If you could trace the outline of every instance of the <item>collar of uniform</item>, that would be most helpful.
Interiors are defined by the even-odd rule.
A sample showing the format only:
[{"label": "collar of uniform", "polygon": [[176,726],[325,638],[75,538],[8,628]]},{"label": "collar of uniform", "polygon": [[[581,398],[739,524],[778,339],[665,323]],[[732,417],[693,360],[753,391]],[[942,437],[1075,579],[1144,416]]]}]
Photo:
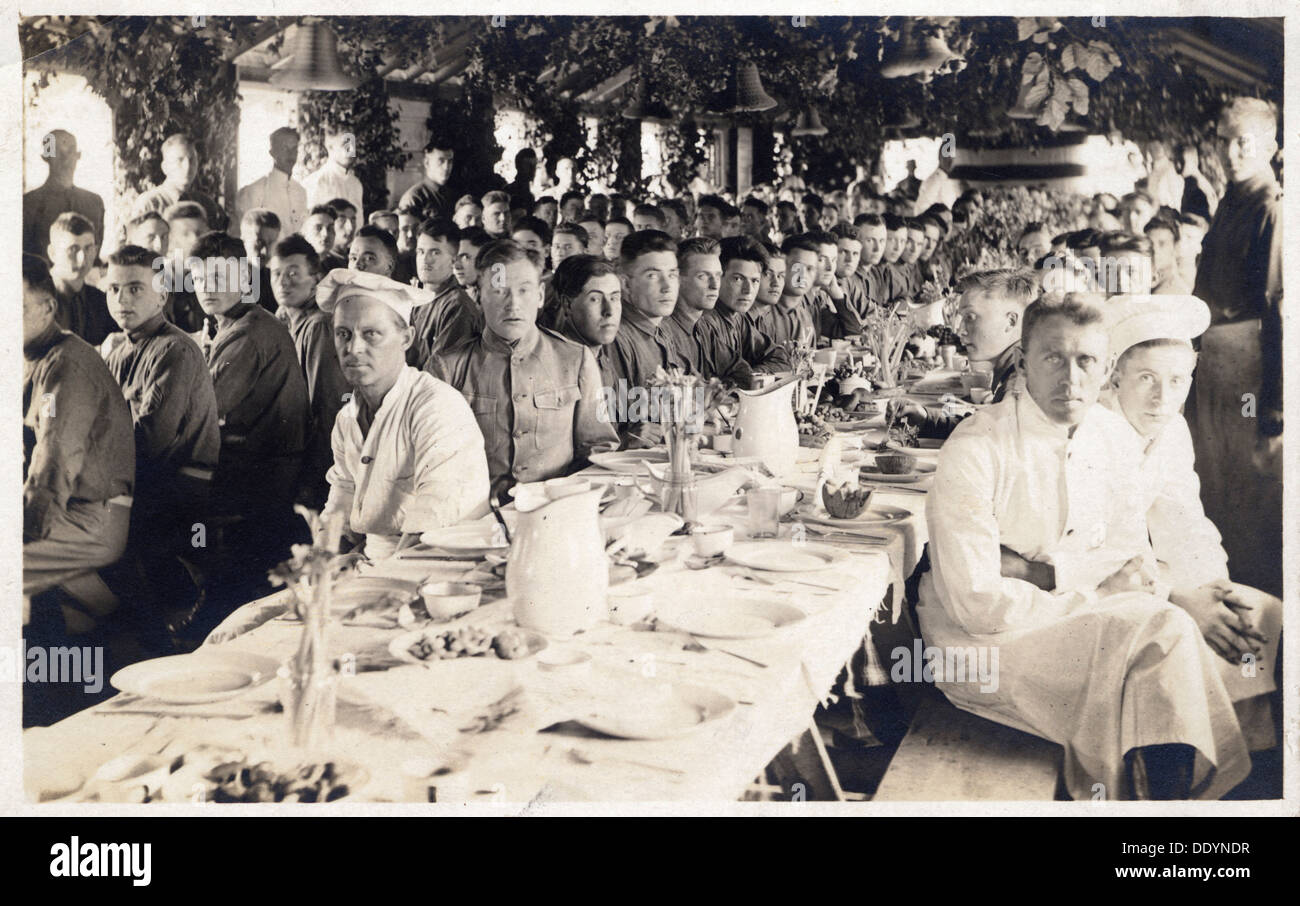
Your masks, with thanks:
[{"label": "collar of uniform", "polygon": [[1226,194],[1230,193],[1244,197],[1262,196],[1275,191],[1278,185],[1271,169],[1239,182],[1231,183]]},{"label": "collar of uniform", "polygon": [[[411,386],[422,372],[409,365],[404,365],[394,384],[387,392],[375,411],[371,413],[371,429],[362,448],[367,450],[371,445],[376,434],[374,429],[382,417],[399,405],[399,400],[407,395]],[[361,409],[365,405],[363,395],[353,390],[350,400],[343,411],[348,411],[347,407],[351,407],[351,416],[357,420]]]},{"label": "collar of uniform", "polygon": [[625,324],[654,339],[661,339],[663,323],[662,320],[658,327],[652,328],[648,323],[643,313],[630,304],[623,307],[622,316],[622,324]]},{"label": "collar of uniform", "polygon": [[219,327],[234,323],[239,320],[255,307],[252,303],[238,302],[225,312],[217,316],[217,322]]},{"label": "collar of uniform", "polygon": [[285,173],[276,167],[273,167],[269,172],[266,178],[269,185],[281,187],[287,187],[291,179],[290,175]]},{"label": "collar of uniform", "polygon": [[497,335],[490,327],[485,325],[482,332],[482,345],[486,351],[503,355],[510,357],[531,355],[537,348],[541,338],[541,329],[536,327],[529,334],[512,344]]},{"label": "collar of uniform", "polygon": [[1020,350],[1020,343],[1015,342],[992,360],[993,368],[994,384],[1003,383],[1008,380],[1011,373],[1015,368],[1018,354]]},{"label": "collar of uniform", "polygon": [[437,296],[440,297],[447,293],[460,288],[459,284],[453,273],[450,275],[436,287],[432,289]]},{"label": "collar of uniform", "polygon": [[52,320],[46,330],[39,336],[34,339],[31,344],[24,346],[23,350],[24,358],[30,361],[36,361],[43,357],[51,348],[63,339],[65,333],[56,321]]},{"label": "collar of uniform", "polygon": [[[1068,444],[1071,439],[1069,427],[1055,422],[1048,417],[1032,397],[1025,387],[1016,393],[1019,422],[1022,431],[1052,438],[1063,446]],[[1076,428],[1075,435],[1082,426],[1082,422]],[[1087,415],[1083,421],[1087,421]]]},{"label": "collar of uniform", "polygon": [[674,308],[673,313],[668,317],[671,319],[689,335],[692,335],[700,324],[706,312],[700,312],[700,316],[692,322],[684,316],[679,317],[679,312],[685,311],[684,306],[679,305]]},{"label": "collar of uniform", "polygon": [[282,304],[277,307],[276,317],[290,327],[294,327],[303,321],[314,312],[320,310],[314,300],[309,300],[306,305],[296,308]]},{"label": "collar of uniform", "polygon": [[155,336],[163,331],[166,320],[163,313],[160,312],[134,330],[126,332],[127,340],[133,345]]}]

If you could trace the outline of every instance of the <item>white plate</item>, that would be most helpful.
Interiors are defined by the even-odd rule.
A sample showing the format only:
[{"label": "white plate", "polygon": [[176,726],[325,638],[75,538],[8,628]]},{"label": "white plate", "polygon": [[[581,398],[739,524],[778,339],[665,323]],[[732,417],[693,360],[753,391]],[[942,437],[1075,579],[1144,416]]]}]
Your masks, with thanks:
[{"label": "white plate", "polygon": [[837,518],[827,513],[821,513],[810,503],[799,507],[795,513],[798,518],[811,523],[829,526],[843,527],[891,525],[904,521],[912,513],[904,508],[872,503],[857,517],[851,519]]},{"label": "white plate", "polygon": [[668,694],[651,703],[648,696],[627,695],[621,704],[597,700],[573,717],[577,723],[607,735],[629,739],[668,739],[689,735],[730,715],[736,707],[736,702],[722,693],[705,687],[688,684],[672,684]]},{"label": "white plate", "polygon": [[753,569],[782,572],[797,572],[814,571],[829,568],[843,561],[847,557],[843,551],[829,546],[813,543],[803,543],[796,545],[788,541],[774,540],[770,541],[750,541],[734,543],[727,553],[727,560]]},{"label": "white plate", "polygon": [[592,454],[589,458],[592,464],[609,471],[621,474],[643,475],[642,461],[655,465],[668,464],[668,452],[663,449],[646,449],[632,451],[610,452]]},{"label": "white plate", "polygon": [[458,553],[481,555],[490,551],[507,550],[509,546],[499,525],[495,520],[479,520],[481,521],[424,532],[421,536],[421,543],[443,550]]},{"label": "white plate", "polygon": [[732,639],[748,639],[766,637],[776,630],[804,619],[805,613],[795,606],[782,602],[759,600],[741,601],[711,601],[703,604],[696,602],[686,605],[676,603],[658,606],[656,616],[661,626],[705,638]]},{"label": "white plate", "polygon": [[176,704],[194,704],[220,701],[233,698],[275,677],[280,661],[266,656],[244,652],[203,649],[191,654],[169,656],[138,662],[120,670],[109,679],[115,689],[159,701]]}]

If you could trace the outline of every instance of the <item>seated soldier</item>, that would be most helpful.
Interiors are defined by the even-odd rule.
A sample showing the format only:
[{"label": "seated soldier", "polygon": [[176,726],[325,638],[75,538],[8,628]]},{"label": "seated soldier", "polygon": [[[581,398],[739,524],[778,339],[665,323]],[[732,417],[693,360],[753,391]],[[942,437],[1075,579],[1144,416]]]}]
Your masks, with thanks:
[{"label": "seated soldier", "polygon": [[[163,317],[166,295],[154,282],[154,251],[129,244],[109,256],[105,284],[110,312],[126,337],[105,355],[106,364],[128,402],[135,429],[135,492],[129,546],[157,603],[166,604],[193,590],[181,568],[180,555],[192,552],[192,524],[206,520],[210,486],[219,458],[221,441],[215,392],[202,351],[190,336]],[[159,612],[150,627],[160,629],[164,623]]]},{"label": "seated soldier", "polygon": [[455,204],[452,219],[455,224],[462,230],[472,227],[482,227],[482,218],[483,210],[477,198],[471,194],[467,194],[460,197]]},{"label": "seated soldier", "polygon": [[161,257],[167,254],[169,243],[170,229],[162,214],[156,211],[149,211],[132,221],[127,229],[127,244],[139,246],[153,251],[155,255]]},{"label": "seated soldier", "polygon": [[452,221],[442,218],[425,220],[421,225],[416,244],[416,268],[421,287],[432,296],[431,301],[417,305],[412,311],[411,325],[416,331],[417,343],[428,349],[431,355],[465,342],[479,335],[483,327],[476,305],[460,287],[453,273],[461,233]]},{"label": "seated soldier", "polygon": [[[23,435],[24,455],[22,592],[27,597],[46,591],[79,574],[115,563],[127,544],[135,469],[135,449],[130,412],[122,391],[95,349],[58,325],[55,288],[46,263],[34,255],[23,254]],[[63,605],[65,629],[74,633],[90,631],[98,615],[75,609],[70,601]]]},{"label": "seated soldier", "polygon": [[836,239],[836,254],[832,278],[823,284],[834,307],[830,317],[823,315],[822,334],[828,338],[835,339],[858,336],[863,332],[863,321],[871,306],[866,286],[858,271],[862,256],[862,242],[856,228],[846,223],[839,223],[832,232]]},{"label": "seated soldier", "polygon": [[747,315],[755,303],[768,261],[767,254],[759,243],[745,236],[728,237],[721,242],[722,277],[717,305],[701,318],[706,339],[706,345],[717,375],[728,383],[747,388],[751,386],[753,371],[771,372],[790,369],[787,352],[773,343]]},{"label": "seated soldier", "polygon": [[[412,275],[405,280],[397,280],[396,270],[401,259],[396,240],[386,230],[375,224],[370,224],[357,231],[347,252],[348,260],[347,267],[354,271],[378,274],[406,284],[416,279]],[[428,357],[429,347],[423,337],[417,335],[416,340],[407,350],[408,364],[419,368]]]},{"label": "seated soldier", "polygon": [[336,417],[332,438],[334,460],[327,476],[331,491],[324,513],[343,513],[348,536],[365,535],[365,555],[376,561],[417,542],[422,533],[488,514],[489,479],[483,437],[468,403],[457,391],[437,379],[406,364],[406,350],[414,336],[409,320],[414,301],[423,295],[420,290],[383,277],[340,269],[325,276],[317,288],[317,304],[333,318],[335,344],[343,374],[354,393]]},{"label": "seated soldier", "polygon": [[585,210],[579,215],[578,226],[582,228],[587,235],[588,239],[585,251],[588,254],[598,255],[603,254],[605,239],[603,223],[593,211]]},{"label": "seated soldier", "polygon": [[1097,277],[1098,290],[1110,296],[1151,293],[1155,286],[1156,276],[1153,264],[1153,248],[1151,240],[1144,235],[1138,235],[1117,232],[1104,235],[1100,241],[1102,271]]},{"label": "seated soldier", "polygon": [[[962,423],[941,450],[934,488],[926,503],[932,569],[921,580],[918,614],[925,643],[949,650],[996,645],[1000,670],[995,687],[938,669],[939,687],[956,706],[1065,746],[1064,784],[1074,800],[1094,797],[1099,782],[1106,799],[1217,798],[1235,786],[1250,771],[1246,747],[1213,655],[1189,613],[1169,601],[1148,570],[1151,552],[1142,519],[1132,519],[1131,501],[1140,497],[1141,447],[1125,419],[1096,403],[1108,373],[1109,339],[1101,310],[1088,297],[1068,296],[1061,302],[1035,302],[1025,312],[1023,335],[1026,385]],[[1041,575],[1034,583],[1002,574],[1002,548],[1031,562]]]},{"label": "seated soldier", "polygon": [[467,398],[484,438],[493,495],[501,495],[518,481],[533,482],[566,475],[585,467],[590,452],[615,448],[618,439],[602,406],[601,375],[593,354],[582,344],[573,343],[535,324],[541,301],[541,262],[536,254],[507,239],[488,245],[479,256],[480,300],[486,324],[480,336],[432,355],[428,371],[457,389]]},{"label": "seated soldier", "polygon": [[785,239],[780,248],[786,265],[785,277],[779,298],[775,303],[766,306],[756,323],[762,333],[769,337],[778,347],[786,347],[788,343],[803,347],[813,346],[817,335],[816,325],[805,300],[815,287],[819,272],[819,250],[817,244],[802,234]]},{"label": "seated soldier", "polygon": [[784,289],[786,274],[786,263],[784,254],[778,246],[770,242],[763,242],[761,246],[766,255],[766,263],[764,267],[758,291],[753,304],[746,316],[757,325],[764,320],[773,305],[778,302]]},{"label": "seated soldier", "polygon": [[677,256],[680,277],[677,300],[673,312],[662,322],[665,335],[676,352],[678,359],[687,363],[689,372],[706,378],[715,376],[716,372],[702,318],[705,313],[712,310],[717,302],[722,274],[718,241],[705,237],[694,237],[678,244]]},{"label": "seated soldier", "polygon": [[579,255],[568,259],[555,272],[551,284],[563,309],[562,335],[574,342],[587,346],[595,356],[602,375],[602,386],[613,387],[615,379],[611,358],[611,345],[619,329],[622,307],[622,288],[616,265],[602,257]]},{"label": "seated soldier", "polygon": [[204,326],[204,314],[193,291],[186,263],[198,238],[209,230],[202,204],[191,201],[181,201],[163,212],[169,228],[168,257],[167,266],[169,295],[164,312],[166,319],[188,334],[195,334]]},{"label": "seated soldier", "polygon": [[[316,287],[323,275],[315,249],[300,235],[294,234],[276,244],[270,259],[270,271],[279,305],[277,317],[288,328],[305,380],[311,415],[311,426],[304,457],[302,476],[297,501],[319,512],[328,495],[327,472],[332,463],[331,435],[337,413],[344,404],[348,386],[342,375],[333,341],[332,319],[320,310],[316,302]],[[361,230],[374,229],[392,241],[381,229],[366,226]],[[354,243],[363,239],[360,233]]]},{"label": "seated soldier", "polygon": [[477,270],[474,263],[480,250],[492,241],[486,232],[481,227],[474,226],[461,230],[457,252],[453,265],[453,273],[459,286],[474,303],[480,318],[482,310],[478,308]]},{"label": "seated soldier", "polygon": [[[990,402],[1001,402],[1016,375],[1021,354],[1020,338],[1025,309],[1038,294],[1036,280],[1032,272],[1024,269],[1001,269],[970,274],[961,283],[957,333],[971,362],[990,362],[993,368]],[[892,399],[887,406],[892,418],[901,418],[919,428],[921,437],[946,438],[969,413],[952,411],[952,407],[927,407],[901,399]]]},{"label": "seated soldier", "polygon": [[71,332],[93,346],[99,346],[113,330],[114,326],[106,306],[104,293],[85,281],[94,264],[98,246],[91,221],[77,213],[67,212],[58,216],[50,226],[47,256],[51,263],[50,274],[54,282],[57,303],[56,320],[59,326]]},{"label": "seated soldier", "polygon": [[[844,297],[843,288],[837,283],[835,275],[838,255],[838,239],[833,233],[817,229],[804,234],[815,244],[818,251],[815,285],[805,300],[817,331],[817,337],[838,336],[839,303]],[[839,294],[839,301],[834,297]]]},{"label": "seated soldier", "polygon": [[855,229],[861,244],[861,255],[857,273],[870,307],[874,308],[882,305],[886,302],[887,289],[882,268],[888,233],[884,220],[880,215],[872,213],[859,214],[855,221]]},{"label": "seated soldier", "polygon": [[[648,401],[651,383],[658,370],[675,366],[689,372],[689,365],[681,359],[664,323],[676,306],[680,278],[676,244],[667,234],[656,229],[632,233],[623,243],[619,265],[623,305],[619,329],[612,344],[611,365],[617,383],[610,388],[617,398],[631,400],[634,393]],[[620,433],[625,439],[653,443],[659,434],[658,426],[650,421],[648,408],[638,412],[629,407],[617,420]]]},{"label": "seated soldier", "polygon": [[258,277],[257,283],[258,291],[257,302],[268,311],[274,314],[277,308],[268,268],[269,254],[280,236],[281,224],[280,219],[274,212],[264,208],[251,208],[242,215],[240,223],[240,237],[249,258],[257,269]]},{"label": "seated soldier", "polygon": [[328,205],[336,213],[333,251],[336,255],[346,258],[349,253],[352,241],[360,225],[356,222],[358,213],[355,205],[348,199],[340,197],[329,200]]},{"label": "seated soldier", "polygon": [[312,207],[304,221],[300,232],[316,250],[320,261],[322,270],[327,273],[333,269],[347,266],[347,259],[334,251],[336,214],[328,204],[319,204]]},{"label": "seated soldier", "polygon": [[613,262],[617,262],[620,256],[622,243],[633,231],[631,222],[627,218],[621,217],[613,217],[605,223],[605,242],[603,253],[606,258]]},{"label": "seated soldier", "polygon": [[249,300],[250,278],[240,241],[221,233],[209,232],[196,241],[189,266],[200,305],[215,329],[203,345],[216,396],[221,428],[221,453],[212,491],[215,512],[243,519],[239,531],[231,534],[230,552],[247,566],[251,578],[288,556],[289,544],[299,528],[291,508],[300,474],[310,421],[306,382],[287,328],[275,317]]}]

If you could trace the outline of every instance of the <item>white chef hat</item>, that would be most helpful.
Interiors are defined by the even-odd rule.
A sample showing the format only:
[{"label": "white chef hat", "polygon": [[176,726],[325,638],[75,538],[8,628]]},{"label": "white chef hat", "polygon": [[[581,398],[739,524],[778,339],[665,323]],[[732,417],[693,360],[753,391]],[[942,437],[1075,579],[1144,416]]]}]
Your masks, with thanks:
[{"label": "white chef hat", "polygon": [[1158,339],[1182,340],[1189,343],[1204,332],[1210,324],[1211,316],[1208,306],[1199,298],[1191,295],[1128,295],[1107,299],[1106,312],[1110,338],[1110,352],[1117,357],[1137,344]]},{"label": "white chef hat", "polygon": [[340,302],[350,297],[366,297],[382,302],[398,313],[409,326],[412,307],[434,301],[436,293],[410,285],[405,285],[382,275],[343,268],[336,268],[327,273],[316,287],[316,301],[322,312],[331,313]]}]

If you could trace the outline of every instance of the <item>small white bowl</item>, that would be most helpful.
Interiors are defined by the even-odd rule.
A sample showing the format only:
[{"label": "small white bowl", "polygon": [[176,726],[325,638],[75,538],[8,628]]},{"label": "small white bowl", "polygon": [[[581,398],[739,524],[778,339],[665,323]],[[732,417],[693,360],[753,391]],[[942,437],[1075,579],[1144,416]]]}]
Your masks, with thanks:
[{"label": "small white bowl", "polygon": [[699,556],[707,558],[717,556],[726,552],[734,540],[734,527],[727,525],[701,525],[694,528],[691,533],[694,550]]},{"label": "small white bowl", "polygon": [[537,655],[537,666],[540,671],[561,673],[570,676],[590,673],[592,656],[585,652],[575,649],[556,648],[545,650]]},{"label": "small white bowl", "polygon": [[607,592],[607,601],[610,621],[618,625],[630,625],[641,622],[649,617],[653,610],[653,597],[650,592],[643,590],[612,588]]},{"label": "small white bowl", "polygon": [[482,591],[479,586],[465,583],[438,582],[425,585],[418,589],[426,609],[433,620],[447,620],[468,612],[477,607],[480,601]]},{"label": "small white bowl", "polygon": [[733,434],[718,434],[713,436],[712,441],[712,449],[719,453],[730,453],[733,449]]}]

